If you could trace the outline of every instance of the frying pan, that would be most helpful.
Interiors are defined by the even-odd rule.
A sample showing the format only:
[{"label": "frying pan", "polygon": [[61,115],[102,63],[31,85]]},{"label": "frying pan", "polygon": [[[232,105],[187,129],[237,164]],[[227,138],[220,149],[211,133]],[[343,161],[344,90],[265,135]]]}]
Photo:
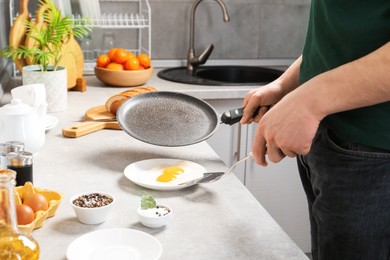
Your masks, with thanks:
[{"label": "frying pan", "polygon": [[174,92],[158,91],[160,92],[150,92],[138,95],[124,102],[119,108],[117,115],[117,120],[124,131],[129,135],[143,142],[155,145],[171,147],[191,145],[205,140],[214,134],[219,124],[217,113],[209,104],[204,101],[185,94]]}]

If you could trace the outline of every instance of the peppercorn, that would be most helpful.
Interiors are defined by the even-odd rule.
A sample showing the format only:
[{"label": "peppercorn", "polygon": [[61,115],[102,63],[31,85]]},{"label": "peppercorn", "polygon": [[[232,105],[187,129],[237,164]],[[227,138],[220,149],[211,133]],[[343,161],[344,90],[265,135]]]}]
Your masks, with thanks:
[{"label": "peppercorn", "polygon": [[92,194],[88,194],[80,196],[73,201],[73,204],[76,206],[86,208],[93,208],[105,206],[111,203],[112,203],[113,199],[105,195],[97,193],[90,193]]}]

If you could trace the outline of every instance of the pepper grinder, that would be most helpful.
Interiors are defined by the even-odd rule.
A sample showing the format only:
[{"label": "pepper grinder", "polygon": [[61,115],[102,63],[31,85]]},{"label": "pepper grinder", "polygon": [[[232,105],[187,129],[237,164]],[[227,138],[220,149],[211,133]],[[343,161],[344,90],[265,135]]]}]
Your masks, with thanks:
[{"label": "pepper grinder", "polygon": [[24,151],[24,143],[19,141],[8,141],[10,142],[0,143],[0,168],[3,169],[7,169],[7,165],[5,156],[9,153],[12,152],[17,152]]},{"label": "pepper grinder", "polygon": [[7,154],[6,156],[7,168],[15,171],[16,173],[16,186],[22,186],[27,182],[33,182],[33,157],[32,153],[24,151],[19,151],[21,152],[12,152]]}]

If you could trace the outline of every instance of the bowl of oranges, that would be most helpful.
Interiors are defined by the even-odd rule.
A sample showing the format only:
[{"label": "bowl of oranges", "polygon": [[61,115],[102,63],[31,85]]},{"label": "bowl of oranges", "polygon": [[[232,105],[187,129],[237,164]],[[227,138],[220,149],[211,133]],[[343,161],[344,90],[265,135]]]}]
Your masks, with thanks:
[{"label": "bowl of oranges", "polygon": [[101,54],[96,61],[95,74],[98,79],[108,85],[119,87],[128,87],[141,85],[147,82],[152,75],[153,71],[153,67],[151,65],[151,59],[146,53],[142,53],[137,56],[132,52],[121,48],[111,48],[107,54]]}]

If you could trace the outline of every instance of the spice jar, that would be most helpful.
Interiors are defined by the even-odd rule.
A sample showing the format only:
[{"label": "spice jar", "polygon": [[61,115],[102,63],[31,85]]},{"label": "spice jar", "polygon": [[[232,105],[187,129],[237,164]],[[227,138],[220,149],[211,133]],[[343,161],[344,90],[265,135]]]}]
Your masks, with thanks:
[{"label": "spice jar", "polygon": [[15,172],[11,170],[0,170],[0,259],[25,259],[34,260],[39,259],[40,252],[38,243],[30,236],[19,231],[17,225],[17,217],[16,213],[14,192],[15,182]]},{"label": "spice jar", "polygon": [[27,182],[33,182],[33,157],[32,153],[24,151],[20,151],[22,152],[12,152],[7,154],[6,156],[7,168],[15,171],[16,173],[16,186],[22,186]]},{"label": "spice jar", "polygon": [[19,141],[8,141],[10,142],[0,143],[0,168],[2,169],[6,169],[7,167],[6,160],[5,155],[11,152],[17,152],[24,151],[24,143]]}]

